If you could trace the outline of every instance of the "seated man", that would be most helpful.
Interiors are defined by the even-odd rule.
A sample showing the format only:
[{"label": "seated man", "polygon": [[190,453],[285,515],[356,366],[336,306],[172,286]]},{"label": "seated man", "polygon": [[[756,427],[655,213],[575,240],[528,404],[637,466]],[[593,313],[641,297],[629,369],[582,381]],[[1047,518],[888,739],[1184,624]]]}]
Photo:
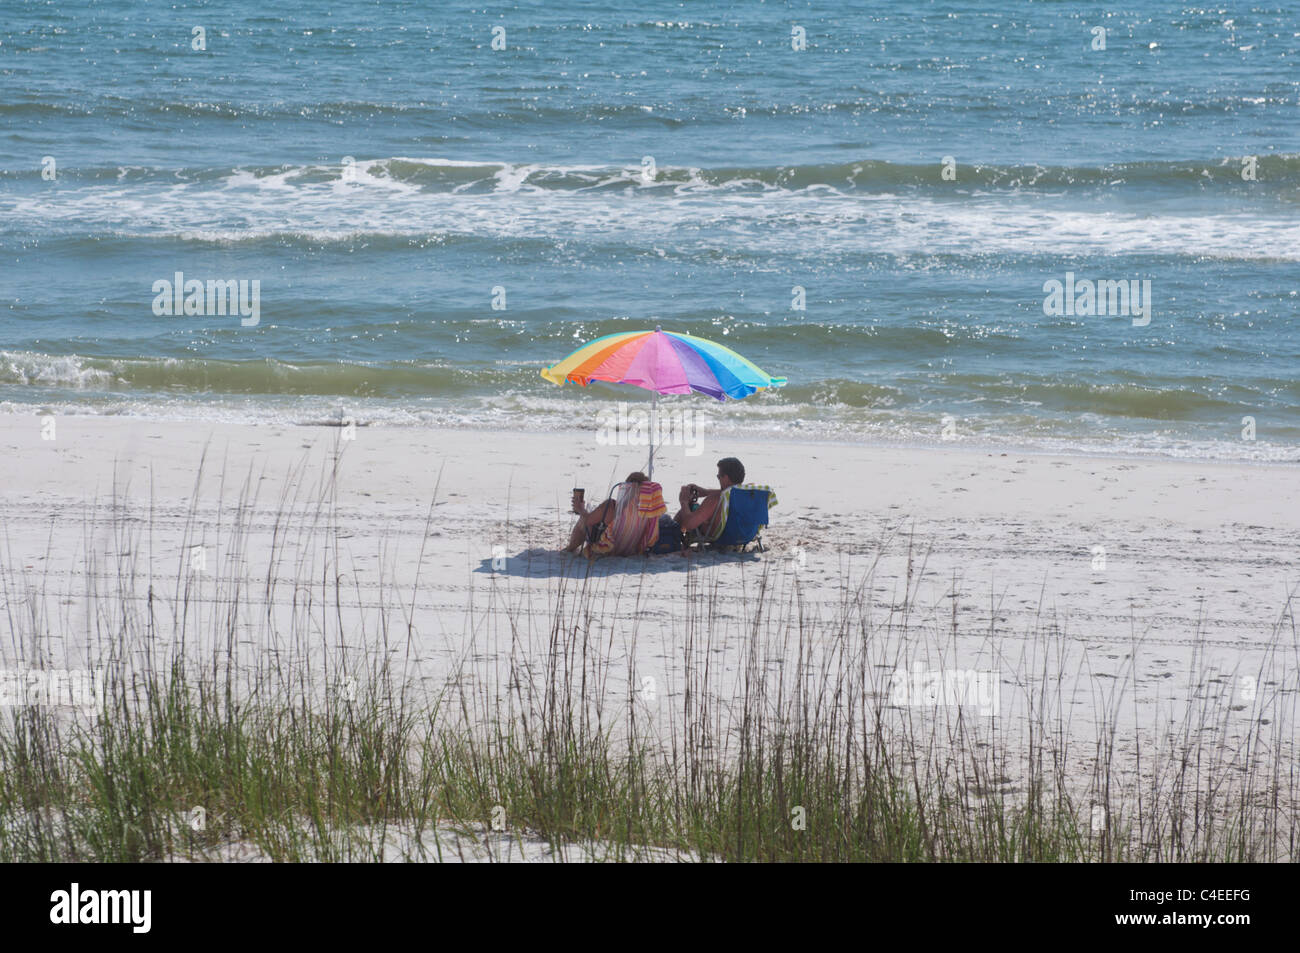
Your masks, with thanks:
[{"label": "seated man", "polygon": [[689,484],[682,487],[679,493],[680,509],[674,518],[683,535],[694,531],[701,533],[710,527],[717,513],[719,499],[726,488],[744,483],[745,469],[739,458],[729,457],[717,461],[717,471],[718,489],[707,489],[695,484]]},{"label": "seated man", "polygon": [[659,537],[661,542],[655,552],[685,551],[684,544],[688,543],[691,534],[708,535],[715,528],[714,523],[719,516],[719,502],[723,492],[729,487],[741,484],[745,478],[745,468],[737,458],[730,457],[717,461],[719,489],[707,489],[691,483],[682,487],[679,493],[680,510],[672,517],[661,517]]}]

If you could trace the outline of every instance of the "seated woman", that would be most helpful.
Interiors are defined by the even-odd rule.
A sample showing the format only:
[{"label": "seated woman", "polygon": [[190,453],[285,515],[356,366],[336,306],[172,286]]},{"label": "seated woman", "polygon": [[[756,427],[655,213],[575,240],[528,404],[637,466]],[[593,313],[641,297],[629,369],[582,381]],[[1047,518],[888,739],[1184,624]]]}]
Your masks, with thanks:
[{"label": "seated woman", "polygon": [[659,529],[658,519],[666,510],[660,485],[653,482],[643,473],[635,472],[615,487],[610,497],[589,512],[585,512],[575,497],[572,510],[579,516],[565,552],[576,553],[585,545],[588,558],[607,555],[624,556],[645,554],[657,542]]}]

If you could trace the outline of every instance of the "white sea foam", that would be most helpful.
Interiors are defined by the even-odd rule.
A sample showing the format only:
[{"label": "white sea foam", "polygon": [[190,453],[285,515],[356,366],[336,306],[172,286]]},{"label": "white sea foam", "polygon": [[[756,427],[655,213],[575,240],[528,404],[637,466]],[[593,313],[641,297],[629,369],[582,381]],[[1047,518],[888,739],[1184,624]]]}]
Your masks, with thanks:
[{"label": "white sea foam", "polygon": [[[1084,431],[1059,420],[1039,420],[1031,429],[1010,417],[961,417],[961,431],[955,440],[944,440],[933,414],[884,410],[874,412],[755,400],[717,406],[703,399],[683,398],[680,402],[660,401],[680,409],[688,406],[703,424],[707,452],[725,450],[728,441],[762,440],[967,449],[1212,460],[1255,463],[1300,463],[1300,446],[1258,441],[1194,439],[1169,428],[1147,433],[1126,433],[1103,429]],[[508,392],[450,402],[429,399],[390,400],[319,397],[100,395],[89,399],[55,395],[42,404],[0,399],[0,413],[29,416],[37,412],[66,416],[118,416],[215,424],[250,424],[268,426],[336,426],[345,419],[380,428],[438,428],[516,432],[590,433],[594,448],[601,421],[617,409],[617,402],[603,399],[546,397]],[[682,447],[667,447],[663,453],[682,453]],[[620,448],[617,452],[633,454],[637,448]]]},{"label": "white sea foam", "polygon": [[56,385],[78,389],[102,386],[111,382],[113,378],[111,371],[88,366],[84,360],[75,355],[52,355],[30,352],[0,351],[0,382],[27,386],[38,385]]},{"label": "white sea foam", "polygon": [[[1300,218],[1284,208],[1271,213],[1230,207],[1210,211],[1145,208],[1139,210],[1079,208],[1049,196],[987,193],[958,199],[843,191],[828,183],[787,190],[744,176],[718,184],[706,181],[699,170],[661,167],[655,182],[643,182],[639,166],[615,170],[586,166],[544,168],[528,164],[455,162],[403,158],[403,162],[458,169],[482,168],[483,176],[457,182],[456,191],[431,190],[390,175],[391,159],[357,160],[351,181],[335,166],[300,167],[264,174],[236,170],[217,187],[209,183],[120,182],[15,195],[5,229],[11,232],[63,230],[86,234],[233,242],[280,236],[323,242],[354,240],[357,236],[523,238],[564,241],[578,237],[675,248],[684,256],[721,247],[730,253],[837,256],[847,253],[924,254],[1155,254],[1249,260],[1300,261]],[[573,188],[548,188],[540,184],[553,175],[590,183]],[[486,185],[487,191],[466,191],[472,185]]]}]

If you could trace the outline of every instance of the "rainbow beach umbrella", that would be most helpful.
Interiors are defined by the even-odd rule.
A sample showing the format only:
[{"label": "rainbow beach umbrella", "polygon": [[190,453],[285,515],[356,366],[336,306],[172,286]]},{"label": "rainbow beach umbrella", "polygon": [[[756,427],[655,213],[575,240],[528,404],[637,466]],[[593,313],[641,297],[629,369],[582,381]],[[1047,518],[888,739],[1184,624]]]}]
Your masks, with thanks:
[{"label": "rainbow beach umbrella", "polygon": [[786,378],[773,377],[733,350],[715,342],[685,334],[663,331],[658,327],[653,331],[622,332],[604,336],[580,347],[560,362],[541,370],[541,376],[558,385],[571,382],[586,386],[593,380],[636,385],[653,392],[649,475],[653,475],[655,422],[658,394],[704,393],[718,400],[741,399],[765,388],[784,386]]}]

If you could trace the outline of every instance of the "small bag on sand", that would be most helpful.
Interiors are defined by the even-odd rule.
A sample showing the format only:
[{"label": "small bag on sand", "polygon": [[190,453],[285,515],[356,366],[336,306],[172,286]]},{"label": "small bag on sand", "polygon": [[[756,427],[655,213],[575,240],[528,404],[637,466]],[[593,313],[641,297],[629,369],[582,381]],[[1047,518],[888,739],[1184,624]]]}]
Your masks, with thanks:
[{"label": "small bag on sand", "polygon": [[659,529],[658,540],[649,552],[655,554],[665,554],[679,551],[683,548],[684,540],[680,527],[670,516],[665,514],[659,518]]}]

